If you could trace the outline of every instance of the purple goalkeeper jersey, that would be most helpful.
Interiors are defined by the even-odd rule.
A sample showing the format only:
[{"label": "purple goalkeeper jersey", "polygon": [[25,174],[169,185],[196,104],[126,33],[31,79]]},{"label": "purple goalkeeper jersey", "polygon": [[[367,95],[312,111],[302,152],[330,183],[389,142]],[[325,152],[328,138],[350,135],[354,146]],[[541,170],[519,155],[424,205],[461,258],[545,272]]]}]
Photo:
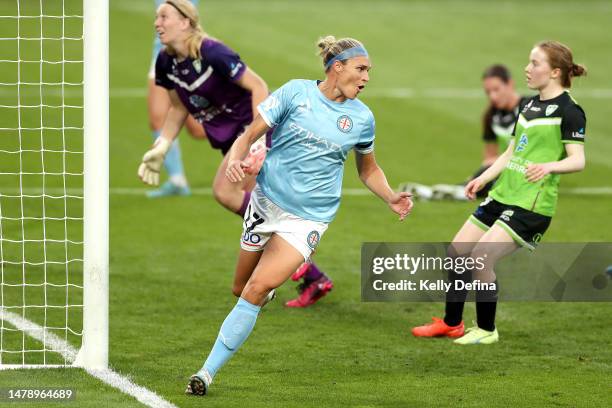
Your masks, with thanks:
[{"label": "purple goalkeeper jersey", "polygon": [[247,65],[241,60],[239,55],[224,44],[217,40],[207,38],[202,41],[201,48],[202,59],[188,58],[179,62],[176,57],[169,56],[164,49],[158,54],[155,70],[155,76],[156,84],[170,90],[175,90],[184,105],[192,116],[204,127],[209,141],[213,148],[221,149],[225,155],[236,138],[252,120],[252,104],[251,93],[235,83],[244,73]]}]

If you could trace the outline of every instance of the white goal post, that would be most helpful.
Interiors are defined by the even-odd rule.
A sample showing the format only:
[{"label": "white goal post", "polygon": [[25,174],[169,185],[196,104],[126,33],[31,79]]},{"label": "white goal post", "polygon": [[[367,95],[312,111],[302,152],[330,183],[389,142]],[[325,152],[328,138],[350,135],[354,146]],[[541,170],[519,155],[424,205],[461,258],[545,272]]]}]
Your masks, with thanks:
[{"label": "white goal post", "polygon": [[84,287],[83,338],[81,350],[75,363],[90,368],[108,368],[109,306],[109,152],[109,7],[108,0],[83,0],[84,20],[84,165]]},{"label": "white goal post", "polygon": [[0,5],[0,369],[60,367],[76,366],[94,370],[108,368],[109,324],[109,0],[5,0]]}]

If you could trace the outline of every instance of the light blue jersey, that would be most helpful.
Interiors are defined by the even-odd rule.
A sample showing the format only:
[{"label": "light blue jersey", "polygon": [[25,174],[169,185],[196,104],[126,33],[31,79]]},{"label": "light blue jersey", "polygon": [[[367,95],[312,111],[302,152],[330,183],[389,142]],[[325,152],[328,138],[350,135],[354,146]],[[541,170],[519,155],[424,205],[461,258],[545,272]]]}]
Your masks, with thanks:
[{"label": "light blue jersey", "polygon": [[274,92],[258,106],[259,112],[269,127],[276,127],[272,136],[272,147],[257,178],[257,182],[265,195],[273,202],[284,210],[305,219],[322,222],[329,222],[334,218],[340,203],[344,163],[350,150],[354,148],[358,153],[367,154],[373,151],[375,132],[375,123],[373,115],[367,106],[358,100],[347,100],[343,102],[334,102],[325,97],[317,86],[317,81],[305,80],[292,80]]}]

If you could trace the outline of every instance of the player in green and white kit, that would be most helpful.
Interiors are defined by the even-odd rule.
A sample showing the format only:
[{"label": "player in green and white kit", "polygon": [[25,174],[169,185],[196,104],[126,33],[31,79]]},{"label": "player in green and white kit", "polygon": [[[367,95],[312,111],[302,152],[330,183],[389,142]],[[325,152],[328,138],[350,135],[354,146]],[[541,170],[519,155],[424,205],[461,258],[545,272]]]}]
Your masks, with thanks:
[{"label": "player in green and white kit", "polygon": [[[449,336],[456,337],[455,344],[489,344],[498,341],[498,333],[494,323],[497,300],[497,282],[493,268],[497,261],[523,246],[533,250],[549,226],[556,207],[560,174],[582,171],[585,165],[584,147],[586,120],[585,113],[568,92],[573,77],[585,75],[587,70],[582,66],[574,64],[570,48],[555,41],[546,41],[536,45],[531,52],[529,62],[525,69],[528,87],[539,91],[539,95],[520,103],[520,112],[508,148],[484,173],[468,183],[465,188],[466,196],[471,199],[490,181],[499,176],[498,180],[489,194],[456,235],[449,249],[452,255],[477,258],[486,255],[483,269],[473,269],[471,278],[486,283],[495,283],[488,288],[476,292],[477,327],[469,329],[465,334],[462,316],[467,290],[451,290],[447,293],[445,319],[434,318],[434,323],[413,328],[413,335],[420,337]],[[470,279],[451,272],[453,279]]]}]

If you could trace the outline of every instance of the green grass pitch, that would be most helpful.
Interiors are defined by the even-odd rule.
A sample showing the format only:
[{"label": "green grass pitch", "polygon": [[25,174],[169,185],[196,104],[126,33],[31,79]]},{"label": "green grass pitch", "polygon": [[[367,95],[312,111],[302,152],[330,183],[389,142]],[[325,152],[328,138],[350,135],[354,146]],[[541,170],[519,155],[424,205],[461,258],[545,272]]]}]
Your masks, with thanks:
[{"label": "green grass pitch", "polygon": [[[410,218],[401,224],[374,195],[344,197],[337,217],[324,236],[316,262],[334,279],[336,289],[319,303],[307,310],[287,310],[281,305],[296,294],[290,282],[279,289],[277,301],[264,309],[248,342],[220,372],[205,400],[182,395],[187,379],[202,363],[234,301],[231,285],[242,220],[221,208],[210,195],[152,201],[139,194],[111,194],[110,366],[180,407],[437,407],[451,406],[605,407],[612,405],[611,303],[501,303],[498,309],[499,344],[485,347],[459,347],[444,339],[426,340],[412,338],[409,328],[443,312],[443,305],[422,303],[376,304],[360,302],[360,244],[367,241],[448,241],[475,207],[475,203],[418,202]],[[320,35],[352,36],[364,42],[372,57],[371,81],[361,97],[374,113],[377,121],[376,155],[393,186],[408,180],[427,184],[460,182],[476,168],[481,153],[480,116],[485,106],[484,95],[470,96],[470,90],[479,90],[481,70],[490,63],[504,62],[513,70],[519,89],[526,93],[522,73],[532,44],[544,39],[557,39],[573,47],[575,60],[587,65],[590,75],[575,82],[575,96],[587,113],[587,169],[581,174],[564,176],[557,214],[544,240],[548,242],[612,241],[611,195],[579,195],[566,192],[570,188],[611,186],[612,123],[608,122],[612,93],[608,75],[612,71],[611,32],[612,5],[606,2],[526,1],[489,2],[481,1],[298,1],[202,0],[200,8],[205,30],[230,45],[273,89],[293,78],[323,78],[314,43]],[[111,130],[111,188],[144,189],[135,175],[141,157],[151,142],[147,124],[145,92],[153,32],[154,9],[152,0],[112,1],[110,18]],[[0,387],[74,387],[78,392],[74,407],[140,406],[135,400],[77,370],[0,371]],[[221,154],[183,134],[181,140],[187,175],[193,188],[210,187]],[[344,187],[361,188],[351,156],[346,165]],[[16,81],[15,67],[0,63],[0,82]],[[0,128],[13,126],[15,112],[0,108]],[[0,105],[15,104],[15,94],[0,88]],[[0,193],[15,188],[14,178],[0,176]],[[18,165],[12,156],[2,155],[0,173]],[[0,37],[13,36],[16,26],[8,23],[0,27]],[[61,158],[49,154],[46,168],[61,168]],[[13,149],[9,135],[1,134],[0,151]],[[17,237],[21,227],[8,223],[2,233]],[[0,4],[0,15],[10,14],[16,0]],[[23,74],[38,80],[38,67],[23,67]],[[4,216],[18,205],[1,199]],[[21,347],[22,335],[7,340],[8,346]],[[6,41],[0,41],[0,54],[14,52]],[[39,26],[36,20],[20,27],[35,33]],[[81,80],[78,70],[67,70],[66,79]],[[421,97],[392,97],[409,89]],[[473,305],[466,306],[466,324],[474,317]],[[76,151],[81,148],[77,135],[68,139]],[[6,302],[22,295],[7,288]],[[48,36],[60,28],[45,20]],[[74,216],[79,216],[79,202],[69,204]],[[25,162],[36,169],[40,158],[33,157]],[[62,232],[63,226],[50,226],[47,233]],[[25,206],[35,212],[41,203],[29,202]],[[47,248],[50,254],[62,254],[63,248]],[[73,225],[70,236],[80,235],[79,225]],[[21,6],[37,12],[38,2]],[[71,112],[66,119],[78,121],[79,112]],[[78,280],[79,270],[76,264],[70,275]],[[61,186],[61,181],[47,178],[49,185]],[[21,249],[6,247],[5,257]],[[27,315],[40,323],[41,312]],[[66,0],[66,4],[78,10],[78,2]],[[40,98],[36,90],[22,97]],[[446,90],[442,96],[432,95],[431,90]],[[50,54],[61,51],[49,43]],[[47,112],[49,122],[61,120]],[[2,356],[5,362],[22,356]],[[78,346],[77,335],[67,339]],[[26,344],[41,347],[29,338]],[[40,179],[27,178],[34,186]],[[62,292],[50,298],[61,300]]]}]

